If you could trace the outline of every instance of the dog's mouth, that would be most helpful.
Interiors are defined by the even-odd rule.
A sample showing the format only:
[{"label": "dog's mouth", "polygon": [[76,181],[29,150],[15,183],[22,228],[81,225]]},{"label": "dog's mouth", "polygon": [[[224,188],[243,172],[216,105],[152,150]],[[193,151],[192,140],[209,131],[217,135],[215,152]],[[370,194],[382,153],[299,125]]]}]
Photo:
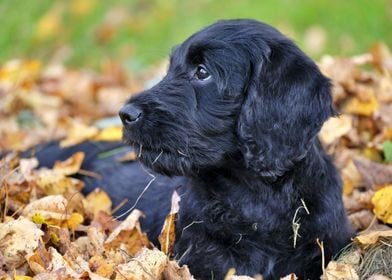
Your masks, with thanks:
[{"label": "dog's mouth", "polygon": [[166,159],[169,157],[172,159],[176,157],[184,158],[187,157],[187,154],[178,149],[177,150],[158,147],[153,147],[145,145],[141,143],[131,143],[131,145],[135,148],[138,157],[141,161],[151,163],[149,164],[153,165],[157,163],[161,160]]}]

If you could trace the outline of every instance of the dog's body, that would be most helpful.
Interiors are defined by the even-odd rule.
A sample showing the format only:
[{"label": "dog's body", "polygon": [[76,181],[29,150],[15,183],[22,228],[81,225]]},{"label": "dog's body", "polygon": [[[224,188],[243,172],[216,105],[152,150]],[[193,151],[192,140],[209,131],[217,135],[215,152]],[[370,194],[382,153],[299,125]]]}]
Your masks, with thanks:
[{"label": "dog's body", "polygon": [[[260,273],[267,279],[274,279],[293,272],[302,279],[318,279],[321,273],[321,251],[315,240],[324,242],[326,262],[349,241],[351,231],[345,215],[341,197],[341,184],[337,171],[317,140],[317,134],[324,121],[332,115],[330,83],[320,72],[315,64],[288,39],[270,26],[251,20],[220,21],[193,35],[173,52],[168,73],[156,86],[130,99],[119,113],[124,125],[124,139],[139,150],[141,162],[153,171],[170,176],[181,176],[166,182],[168,188],[161,206],[154,204],[142,206],[162,212],[158,207],[168,208],[168,195],[176,186],[181,185],[181,199],[177,227],[176,258],[188,265],[197,279],[223,279],[229,268],[234,267],[238,274],[254,275]],[[117,191],[133,202],[150,178],[146,172],[133,172],[133,165],[127,169],[116,170],[116,179],[130,185],[126,187],[121,183],[121,193],[118,186],[108,181],[113,196]],[[129,177],[121,179],[127,172],[143,179],[143,186]],[[148,191],[144,196],[154,198],[154,191]],[[162,175],[155,181],[166,180]],[[155,224],[162,225],[162,220],[156,220]]]}]

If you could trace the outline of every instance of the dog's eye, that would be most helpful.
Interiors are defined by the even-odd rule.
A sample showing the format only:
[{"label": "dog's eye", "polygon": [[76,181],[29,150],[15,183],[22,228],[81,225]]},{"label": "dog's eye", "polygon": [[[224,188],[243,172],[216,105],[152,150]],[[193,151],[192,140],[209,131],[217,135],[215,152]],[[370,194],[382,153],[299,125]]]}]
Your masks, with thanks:
[{"label": "dog's eye", "polygon": [[196,68],[195,76],[198,80],[203,81],[204,81],[210,78],[211,76],[208,72],[205,66],[203,65],[198,65],[197,70]]}]

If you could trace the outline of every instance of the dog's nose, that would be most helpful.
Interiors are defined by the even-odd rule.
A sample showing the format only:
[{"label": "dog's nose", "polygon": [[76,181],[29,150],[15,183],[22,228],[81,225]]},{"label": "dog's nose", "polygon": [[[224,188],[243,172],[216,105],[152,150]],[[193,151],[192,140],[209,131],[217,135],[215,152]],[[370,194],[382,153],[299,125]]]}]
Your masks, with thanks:
[{"label": "dog's nose", "polygon": [[131,104],[127,104],[120,109],[119,114],[121,120],[124,126],[125,125],[130,125],[134,124],[141,119],[142,115],[142,110],[135,105],[130,103]]}]

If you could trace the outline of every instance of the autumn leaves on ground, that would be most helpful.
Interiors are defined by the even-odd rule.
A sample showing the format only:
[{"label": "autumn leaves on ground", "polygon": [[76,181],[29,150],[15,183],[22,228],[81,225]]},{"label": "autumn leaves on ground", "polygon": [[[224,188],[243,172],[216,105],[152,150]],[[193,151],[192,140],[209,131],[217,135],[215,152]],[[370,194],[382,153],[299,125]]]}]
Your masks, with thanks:
[{"label": "autumn leaves on ground", "polygon": [[[144,214],[135,209],[124,221],[116,220],[116,205],[112,204],[107,194],[98,190],[86,196],[80,194],[84,183],[71,176],[78,173],[86,174],[80,167],[84,157],[84,153],[78,153],[63,162],[57,162],[52,169],[37,169],[38,163],[36,158],[20,159],[17,152],[54,139],[60,140],[63,148],[87,140],[115,141],[121,139],[121,127],[116,117],[118,109],[130,93],[142,89],[147,81],[142,75],[137,77],[122,71],[118,65],[111,63],[103,66],[99,74],[88,70],[70,70],[61,65],[42,65],[38,60],[18,61],[14,60],[0,65],[0,148],[3,153],[0,166],[0,279],[193,279],[186,266],[181,268],[171,258],[171,247],[175,239],[174,230],[178,198],[173,196],[172,208],[160,237],[162,252],[153,247],[145,234],[141,232],[138,220]],[[323,72],[334,81],[334,103],[341,115],[327,122],[319,137],[326,148],[335,158],[335,162],[342,175],[344,186],[344,201],[351,223],[359,234],[337,260],[325,264],[323,279],[392,279],[392,138],[392,56],[385,45],[377,44],[368,53],[350,58],[323,57],[319,64]],[[251,279],[234,276],[236,270],[230,270],[226,279]],[[136,160],[136,155],[128,154],[123,160]],[[160,71],[153,69],[145,77],[150,77]],[[326,244],[319,243],[321,252]],[[289,275],[286,279],[295,279],[295,275]],[[95,177],[100,174],[87,174]]]}]

